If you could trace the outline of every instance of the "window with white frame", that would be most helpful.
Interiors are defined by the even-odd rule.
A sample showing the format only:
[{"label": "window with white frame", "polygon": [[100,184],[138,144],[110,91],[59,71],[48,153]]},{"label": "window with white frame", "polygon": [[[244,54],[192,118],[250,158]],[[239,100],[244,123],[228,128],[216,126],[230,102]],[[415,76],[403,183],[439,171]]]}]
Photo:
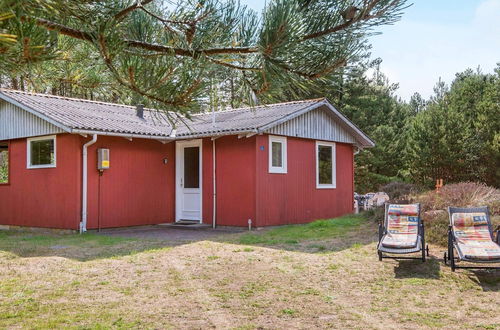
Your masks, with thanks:
[{"label": "window with white frame", "polygon": [[269,136],[269,173],[287,173],[287,141],[286,137],[278,136]]},{"label": "window with white frame", "polygon": [[325,188],[336,188],[336,160],[335,143],[326,142],[322,142],[316,141],[316,185],[318,189]]},{"label": "window with white frame", "polygon": [[9,183],[9,144],[6,142],[0,142],[0,184],[5,184]]},{"label": "window with white frame", "polygon": [[44,168],[51,168],[56,167],[56,136],[55,135],[51,136],[48,136],[32,138],[27,138],[27,166],[29,169]]}]

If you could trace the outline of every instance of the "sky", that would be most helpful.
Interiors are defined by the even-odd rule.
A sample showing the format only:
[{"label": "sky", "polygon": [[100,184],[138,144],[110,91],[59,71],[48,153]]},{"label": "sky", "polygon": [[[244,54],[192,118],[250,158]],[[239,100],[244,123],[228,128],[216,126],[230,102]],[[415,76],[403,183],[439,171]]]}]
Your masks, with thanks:
[{"label": "sky", "polygon": [[[380,57],[383,61],[381,65],[381,70],[389,79],[391,83],[399,83],[398,95],[407,100],[416,92],[420,93],[424,98],[428,98],[432,95],[434,86],[440,78],[447,83],[451,83],[457,73],[469,68],[476,69],[479,65],[483,72],[491,73],[500,59],[500,0],[414,0],[408,2],[413,4],[410,8],[406,9],[401,20],[394,25],[381,27],[379,30],[382,34],[370,37],[373,59]],[[241,0],[241,2],[260,12],[264,6],[266,0]]]}]

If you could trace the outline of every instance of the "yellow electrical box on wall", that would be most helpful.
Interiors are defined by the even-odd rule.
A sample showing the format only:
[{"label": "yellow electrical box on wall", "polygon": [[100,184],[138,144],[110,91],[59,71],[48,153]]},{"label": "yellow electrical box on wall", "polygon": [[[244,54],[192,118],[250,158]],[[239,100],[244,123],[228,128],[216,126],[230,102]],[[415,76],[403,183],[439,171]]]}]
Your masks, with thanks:
[{"label": "yellow electrical box on wall", "polygon": [[98,152],[98,170],[106,170],[110,168],[110,154],[109,149],[101,149],[101,148],[97,150]]}]

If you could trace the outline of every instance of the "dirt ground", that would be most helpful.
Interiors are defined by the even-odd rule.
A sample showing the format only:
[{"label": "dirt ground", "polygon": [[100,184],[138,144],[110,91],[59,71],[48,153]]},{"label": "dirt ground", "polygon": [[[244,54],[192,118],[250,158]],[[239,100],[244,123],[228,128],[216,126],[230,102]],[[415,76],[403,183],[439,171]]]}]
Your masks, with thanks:
[{"label": "dirt ground", "polygon": [[103,230],[97,234],[113,237],[122,237],[135,239],[156,240],[167,242],[172,242],[172,244],[184,243],[187,241],[196,241],[216,238],[224,235],[226,238],[235,235],[246,232],[244,228],[232,228],[228,227],[224,228],[217,228],[215,231],[210,228],[197,229],[185,228],[181,228],[159,225],[161,226],[149,226],[126,228],[109,229]]},{"label": "dirt ground", "polygon": [[[385,260],[379,263],[376,253],[376,229],[373,223],[355,229],[343,236],[330,239],[309,240],[285,244],[258,246],[238,243],[239,233],[175,231],[169,240],[140,235],[132,239],[119,237],[128,235],[91,236],[81,241],[76,238],[43,238],[22,234],[0,236],[0,328],[80,328],[285,329],[361,328],[366,329],[461,328],[500,329],[500,271],[459,271],[452,273],[440,260],[444,248],[431,246],[432,256],[428,262]],[[177,235],[183,235],[182,239],[174,239]],[[188,241],[185,235],[194,235]]]}]

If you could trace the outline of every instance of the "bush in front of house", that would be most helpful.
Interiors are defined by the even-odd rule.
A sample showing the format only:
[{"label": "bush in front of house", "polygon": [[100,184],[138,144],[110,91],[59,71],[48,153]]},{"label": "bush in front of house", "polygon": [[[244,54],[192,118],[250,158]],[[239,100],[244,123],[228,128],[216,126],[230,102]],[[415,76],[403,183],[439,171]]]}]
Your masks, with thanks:
[{"label": "bush in front of house", "polygon": [[467,207],[488,206],[490,209],[490,214],[494,230],[500,223],[500,190],[480,183],[467,182],[451,184],[442,187],[439,192],[433,190],[411,196],[411,201],[421,203],[422,208],[421,212],[425,225],[426,242],[443,246],[447,246],[447,235],[449,220],[447,209],[448,206],[461,207]]}]

